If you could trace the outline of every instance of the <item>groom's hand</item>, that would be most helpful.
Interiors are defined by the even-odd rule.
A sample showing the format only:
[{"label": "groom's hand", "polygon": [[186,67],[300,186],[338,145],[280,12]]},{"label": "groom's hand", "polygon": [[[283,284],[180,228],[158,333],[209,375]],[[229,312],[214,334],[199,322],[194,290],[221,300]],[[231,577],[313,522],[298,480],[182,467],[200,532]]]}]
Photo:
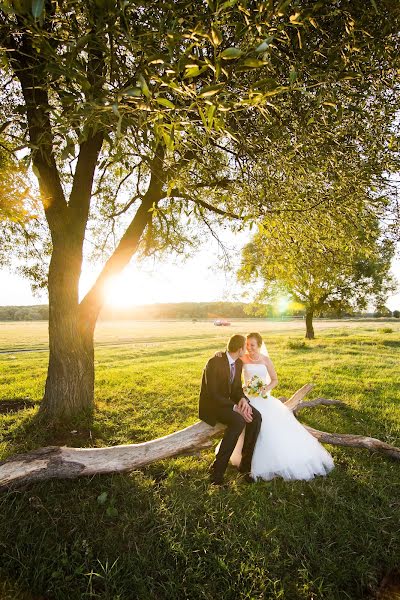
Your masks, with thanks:
[{"label": "groom's hand", "polygon": [[236,406],[237,406],[237,412],[239,412],[243,417],[247,423],[248,423],[252,422],[253,418],[252,413],[252,409],[250,405],[246,399],[242,398]]}]

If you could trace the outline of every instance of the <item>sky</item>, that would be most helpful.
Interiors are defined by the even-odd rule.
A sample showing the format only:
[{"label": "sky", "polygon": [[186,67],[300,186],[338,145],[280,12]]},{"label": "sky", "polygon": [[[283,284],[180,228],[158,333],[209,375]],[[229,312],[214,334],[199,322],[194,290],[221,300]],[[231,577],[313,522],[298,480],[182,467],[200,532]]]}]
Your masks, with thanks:
[{"label": "sky", "polygon": [[[229,301],[250,301],[251,288],[238,285],[233,272],[225,273],[223,267],[224,262],[223,257],[215,241],[210,239],[202,248],[186,261],[170,258],[162,261],[150,259],[138,265],[133,260],[121,277],[111,280],[107,290],[107,305],[117,307],[126,307],[134,305],[157,303]],[[46,295],[34,296],[31,291],[29,282],[20,276],[11,273],[3,269],[0,273],[0,305],[27,305],[48,303]],[[230,249],[229,257],[233,267],[238,267],[240,262],[240,249],[247,239],[246,234],[224,239]],[[91,267],[86,267],[81,276],[81,297],[88,290],[95,279],[98,272]],[[400,309],[400,286],[397,294],[390,296],[386,304],[391,310]],[[392,269],[400,284],[400,258],[393,261]]]},{"label": "sky", "polygon": [[[108,305],[125,307],[139,304],[212,301],[227,300],[245,301],[246,290],[238,285],[233,272],[229,273],[224,270],[224,258],[215,240],[212,239],[186,261],[177,258],[159,259],[149,259],[139,264],[133,260],[120,277],[111,279],[107,287],[106,297]],[[3,269],[0,273],[0,305],[27,305],[48,303],[45,293],[39,297],[32,294],[29,282],[20,276],[11,273]],[[224,240],[229,250],[229,259],[232,266],[238,268],[240,261],[240,248],[247,240],[247,235],[225,236]],[[80,297],[85,294],[97,277],[99,270],[91,266],[84,268],[81,278]]]}]

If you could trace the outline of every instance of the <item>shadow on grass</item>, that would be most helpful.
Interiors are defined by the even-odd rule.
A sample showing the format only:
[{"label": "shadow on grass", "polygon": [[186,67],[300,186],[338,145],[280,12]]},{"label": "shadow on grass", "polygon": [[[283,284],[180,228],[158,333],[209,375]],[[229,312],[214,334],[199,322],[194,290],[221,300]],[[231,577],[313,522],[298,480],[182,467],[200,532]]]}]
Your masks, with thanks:
[{"label": "shadow on grass", "polygon": [[[373,410],[366,407],[359,409],[346,404],[335,406],[322,406],[314,408],[306,408],[302,410],[296,415],[299,421],[304,424],[328,433],[347,434],[357,435],[375,438],[395,446],[400,446],[400,437],[390,435],[390,440],[388,437],[388,429],[391,425],[377,418]],[[398,463],[394,458],[385,457]]]},{"label": "shadow on grass", "polygon": [[228,488],[220,489],[209,486],[207,468],[213,458],[210,453],[197,458],[187,457],[160,462],[128,475],[101,476],[73,481],[55,481],[38,484],[25,491],[12,492],[0,498],[0,541],[3,551],[0,556],[0,569],[23,587],[47,600],[104,599],[123,598],[173,600],[177,598],[234,600],[252,598],[307,600],[313,597],[330,600],[375,598],[381,580],[393,567],[400,550],[400,540],[393,537],[393,529],[400,517],[400,506],[393,485],[395,475],[373,463],[362,463],[359,478],[346,466],[338,465],[331,475],[308,482],[287,482],[275,480],[250,486],[242,483],[232,466],[227,474]]},{"label": "shadow on grass", "polygon": [[390,340],[385,340],[381,341],[382,346],[391,347],[397,348],[400,347],[400,341]]},{"label": "shadow on grass", "polygon": [[[1,442],[6,446],[3,458],[16,454],[25,453],[46,446],[58,446],[65,445],[75,447],[91,445],[91,433],[93,422],[93,412],[88,411],[70,420],[49,421],[39,410],[39,406],[33,403],[26,407],[20,407],[19,411],[9,412],[3,415]],[[3,401],[0,398],[0,406]]]}]

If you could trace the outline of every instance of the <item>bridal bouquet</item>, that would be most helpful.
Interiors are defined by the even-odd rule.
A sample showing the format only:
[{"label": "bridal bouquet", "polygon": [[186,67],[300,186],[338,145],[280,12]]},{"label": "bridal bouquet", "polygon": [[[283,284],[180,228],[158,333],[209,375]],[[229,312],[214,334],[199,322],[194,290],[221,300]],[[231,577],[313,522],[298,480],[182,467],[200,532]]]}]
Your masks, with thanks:
[{"label": "bridal bouquet", "polygon": [[270,392],[262,393],[262,389],[266,384],[259,376],[255,375],[246,383],[248,384],[243,387],[244,392],[248,396],[260,396],[266,399],[269,395]]}]

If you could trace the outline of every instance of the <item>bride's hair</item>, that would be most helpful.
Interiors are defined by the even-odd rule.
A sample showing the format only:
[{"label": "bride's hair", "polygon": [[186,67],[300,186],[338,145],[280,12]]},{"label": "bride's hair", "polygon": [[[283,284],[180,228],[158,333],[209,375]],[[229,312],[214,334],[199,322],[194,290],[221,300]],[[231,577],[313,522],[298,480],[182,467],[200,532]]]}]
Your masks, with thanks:
[{"label": "bride's hair", "polygon": [[248,334],[247,334],[246,338],[247,340],[251,338],[255,339],[256,341],[261,354],[267,357],[269,357],[269,353],[267,348],[261,336],[258,332],[252,332]]},{"label": "bride's hair", "polygon": [[247,334],[246,338],[248,339],[253,338],[256,340],[258,347],[261,347],[263,342],[263,340],[261,336],[258,332],[252,332],[248,334]]}]

